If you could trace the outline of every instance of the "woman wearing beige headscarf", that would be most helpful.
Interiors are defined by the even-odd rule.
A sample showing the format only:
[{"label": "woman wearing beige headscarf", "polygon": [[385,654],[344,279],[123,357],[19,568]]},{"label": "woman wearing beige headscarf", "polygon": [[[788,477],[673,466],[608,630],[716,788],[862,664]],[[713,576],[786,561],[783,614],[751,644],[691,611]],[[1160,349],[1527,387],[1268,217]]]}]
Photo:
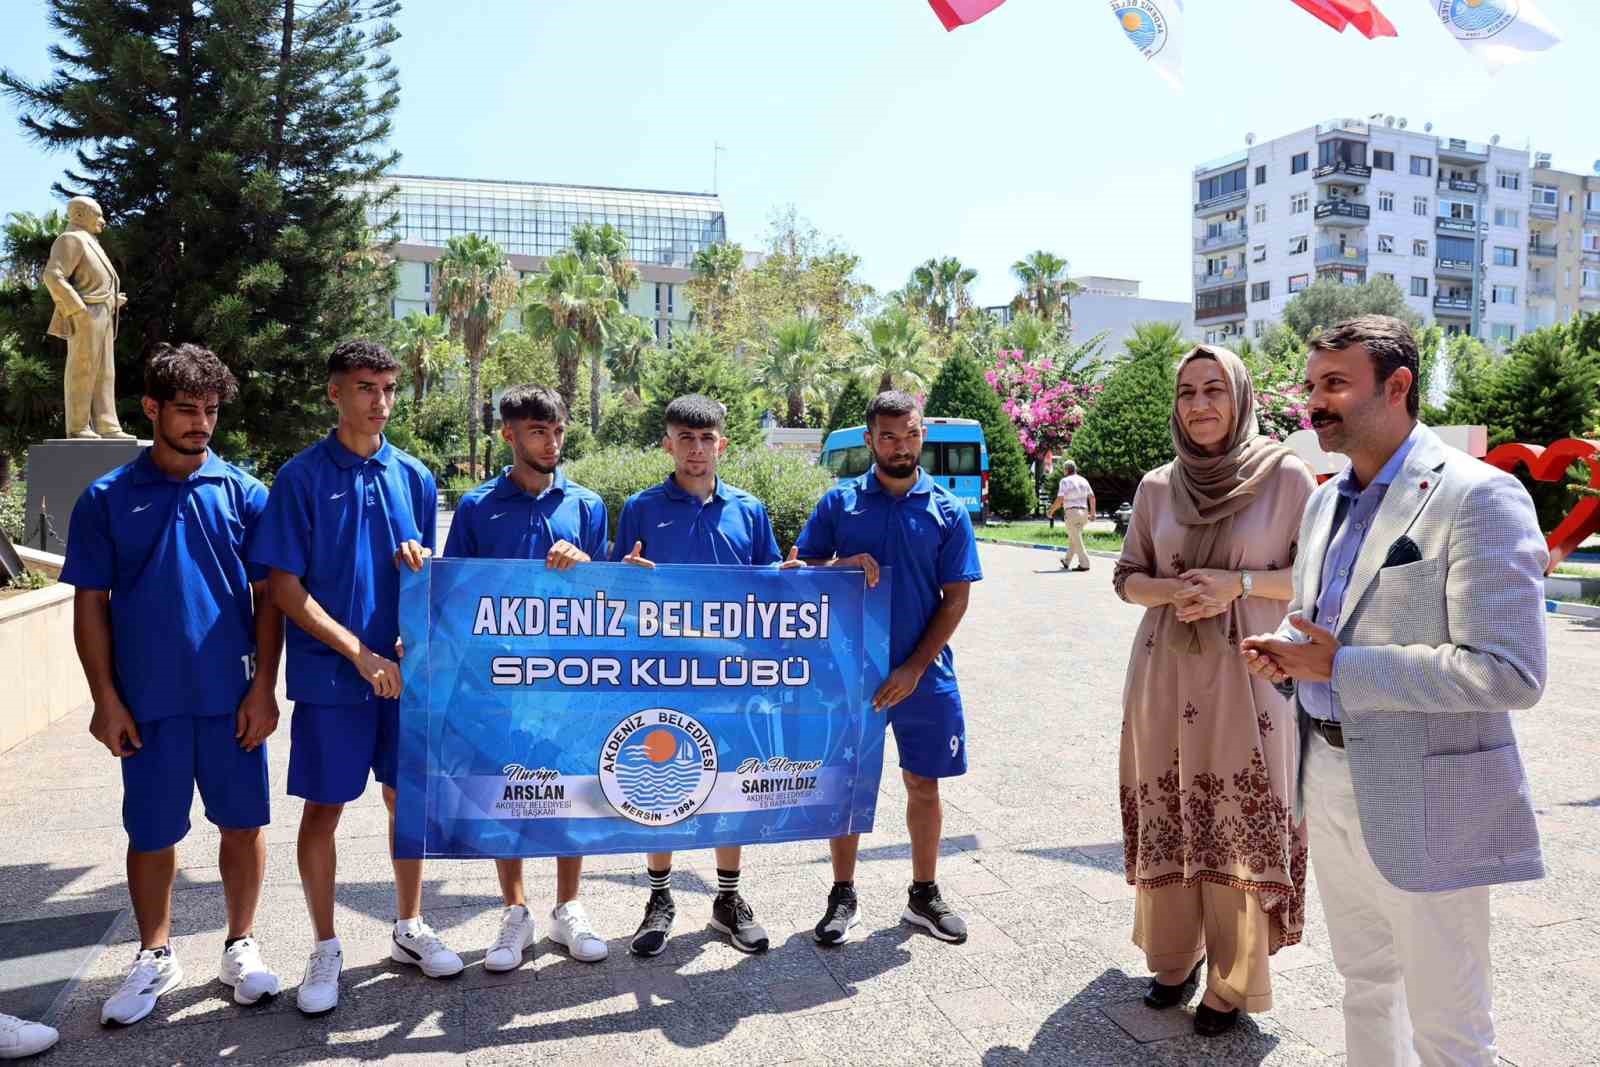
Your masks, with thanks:
[{"label": "woman wearing beige headscarf", "polygon": [[1226,1032],[1243,1013],[1272,1007],[1268,955],[1301,939],[1307,846],[1303,825],[1294,818],[1296,726],[1290,702],[1267,683],[1248,674],[1237,648],[1241,636],[1275,630],[1292,595],[1291,569],[1302,511],[1315,483],[1307,467],[1286,448],[1260,435],[1250,374],[1236,355],[1225,349],[1201,345],[1180,362],[1171,428],[1177,459],[1143,478],[1114,580],[1119,597],[1147,608],[1132,649],[1125,683],[1120,785],[1127,878],[1137,888],[1133,941],[1143,949],[1154,976],[1145,1001],[1159,1009],[1185,1003],[1206,961],[1205,995],[1194,1020],[1197,1033]]}]

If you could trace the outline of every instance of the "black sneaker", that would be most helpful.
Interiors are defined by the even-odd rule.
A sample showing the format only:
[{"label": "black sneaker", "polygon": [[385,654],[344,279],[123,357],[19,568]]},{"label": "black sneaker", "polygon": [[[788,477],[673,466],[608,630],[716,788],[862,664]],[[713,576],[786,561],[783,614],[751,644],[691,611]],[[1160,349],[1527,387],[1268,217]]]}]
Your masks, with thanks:
[{"label": "black sneaker", "polygon": [[967,925],[943,900],[935,883],[926,892],[920,892],[913,888],[908,895],[908,904],[902,915],[902,920],[922,927],[934,936],[947,942],[959,944],[967,940]]},{"label": "black sneaker", "polygon": [[718,893],[714,899],[710,926],[729,935],[732,945],[741,951],[749,953],[765,952],[769,946],[769,939],[766,929],[755,921],[753,910],[739,893]]},{"label": "black sneaker", "polygon": [[835,885],[830,891],[827,909],[824,916],[814,929],[814,939],[819,943],[829,945],[838,944],[846,940],[849,930],[859,924],[859,912],[856,894],[853,888]]},{"label": "black sneaker", "polygon": [[630,951],[636,955],[647,957],[659,955],[663,950],[675,917],[675,904],[669,891],[653,891],[648,901],[644,918],[630,942]]}]

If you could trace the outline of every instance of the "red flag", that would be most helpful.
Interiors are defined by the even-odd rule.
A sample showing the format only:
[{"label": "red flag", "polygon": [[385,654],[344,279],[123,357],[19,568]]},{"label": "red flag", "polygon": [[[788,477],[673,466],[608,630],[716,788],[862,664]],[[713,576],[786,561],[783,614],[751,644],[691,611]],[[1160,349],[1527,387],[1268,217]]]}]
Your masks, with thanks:
[{"label": "red flag", "polygon": [[1295,4],[1318,18],[1340,33],[1349,25],[1353,25],[1369,39],[1381,36],[1398,36],[1394,26],[1378,9],[1372,0],[1291,0]]},{"label": "red flag", "polygon": [[943,24],[947,31],[953,30],[959,26],[973,23],[1001,5],[1006,0],[929,0],[930,5]]}]

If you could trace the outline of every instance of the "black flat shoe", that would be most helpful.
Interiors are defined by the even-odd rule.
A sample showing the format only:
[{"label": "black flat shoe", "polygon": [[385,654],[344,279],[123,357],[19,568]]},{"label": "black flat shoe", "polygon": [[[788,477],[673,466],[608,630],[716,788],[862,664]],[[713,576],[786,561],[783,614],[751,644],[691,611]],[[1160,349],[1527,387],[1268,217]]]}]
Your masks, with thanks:
[{"label": "black flat shoe", "polygon": [[1241,1013],[1236,1009],[1226,1012],[1221,1012],[1211,1008],[1202,1003],[1196,1010],[1194,1020],[1194,1030],[1197,1035],[1208,1037],[1220,1036],[1234,1028],[1238,1023]]},{"label": "black flat shoe", "polygon": [[1159,1010],[1171,1008],[1187,1001],[1197,983],[1204,960],[1197,963],[1187,978],[1179,985],[1171,986],[1161,983],[1153,978],[1143,999],[1146,1006]]}]

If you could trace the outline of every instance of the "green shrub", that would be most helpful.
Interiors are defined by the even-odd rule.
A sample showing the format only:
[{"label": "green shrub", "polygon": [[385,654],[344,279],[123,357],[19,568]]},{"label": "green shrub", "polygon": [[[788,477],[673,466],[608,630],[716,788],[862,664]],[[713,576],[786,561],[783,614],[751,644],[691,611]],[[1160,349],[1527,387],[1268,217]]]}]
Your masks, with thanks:
[{"label": "green shrub", "polygon": [[623,504],[632,495],[663,480],[673,469],[673,460],[663,450],[615,447],[597,450],[578,460],[564,464],[563,469],[568,479],[600,495],[606,506],[610,524],[610,534],[614,536]]},{"label": "green shrub", "polygon": [[946,360],[930,389],[925,407],[927,417],[948,417],[973,419],[981,423],[988,449],[990,469],[989,498],[991,511],[1007,518],[1024,517],[1032,514],[1036,506],[1034,483],[1015,426],[1006,414],[998,396],[985,380],[981,368],[969,354],[957,351]]},{"label": "green shrub", "polygon": [[0,527],[12,542],[19,544],[25,543],[25,503],[26,485],[22,479],[15,479],[8,487],[0,491]]},{"label": "green shrub", "polygon": [[824,427],[824,438],[836,430],[849,427],[864,425],[866,405],[871,399],[858,374],[850,374],[829,413],[829,417]]}]

